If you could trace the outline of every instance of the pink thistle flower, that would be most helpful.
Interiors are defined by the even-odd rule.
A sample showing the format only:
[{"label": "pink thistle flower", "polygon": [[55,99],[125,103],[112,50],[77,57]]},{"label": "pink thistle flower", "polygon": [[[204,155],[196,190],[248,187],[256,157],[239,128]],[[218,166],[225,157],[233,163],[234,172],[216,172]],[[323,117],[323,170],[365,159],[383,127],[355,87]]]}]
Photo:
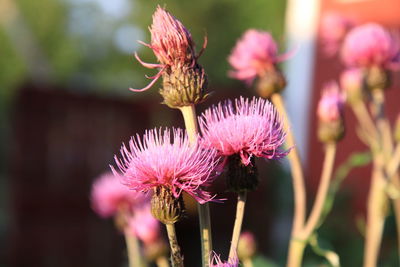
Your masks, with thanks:
[{"label": "pink thistle flower", "polygon": [[338,13],[333,12],[329,12],[322,17],[321,24],[320,35],[324,46],[323,47],[325,52],[327,56],[331,56],[335,55],[338,51],[342,42],[344,39],[348,31],[354,26],[354,22],[350,19]]},{"label": "pink thistle flower", "polygon": [[269,159],[274,159],[283,157],[287,155],[288,151],[282,151],[278,149],[285,141],[286,134],[284,130],[282,121],[273,105],[267,100],[255,97],[251,100],[242,97],[235,100],[234,106],[229,100],[225,103],[221,103],[206,110],[199,118],[199,124],[203,135],[202,144],[208,148],[214,148],[218,151],[220,155],[227,156],[239,154],[242,162],[247,167],[250,163],[252,157],[261,157]]},{"label": "pink thistle flower", "polygon": [[270,70],[274,69],[276,64],[286,59],[288,55],[278,55],[278,48],[276,43],[272,37],[268,32],[260,31],[253,29],[251,29],[246,31],[236,44],[228,58],[228,60],[234,70],[229,73],[230,76],[245,82],[250,85],[257,76],[261,76]]},{"label": "pink thistle flower", "polygon": [[344,98],[337,83],[332,82],[325,85],[320,99],[318,104],[317,113],[319,119],[323,122],[332,122],[340,120],[342,116],[344,103]]},{"label": "pink thistle flower", "polygon": [[93,208],[100,216],[105,218],[110,217],[114,215],[121,209],[126,209],[133,210],[134,207],[142,205],[144,202],[149,201],[148,197],[142,193],[140,193],[129,191],[127,187],[122,184],[120,180],[111,173],[107,173],[100,176],[94,183],[92,187],[91,199]]},{"label": "pink thistle flower", "polygon": [[153,80],[149,85],[142,89],[134,89],[130,88],[131,91],[140,92],[149,89],[162,75],[164,71],[174,66],[179,66],[188,65],[192,67],[196,64],[196,60],[201,55],[206,46],[207,40],[205,37],[203,48],[197,56],[195,53],[195,46],[190,33],[179,20],[164,9],[158,6],[153,16],[153,22],[150,28],[151,38],[151,43],[147,44],[143,42],[140,43],[152,49],[159,63],[157,64],[143,62],[135,52],[136,59],[145,67],[152,69],[158,68],[159,72],[153,77],[146,77]]},{"label": "pink thistle flower", "polygon": [[239,261],[237,257],[233,258],[230,258],[227,262],[223,262],[218,255],[214,252],[212,256],[210,259],[209,266],[212,267],[238,267],[239,265]]},{"label": "pink thistle flower", "polygon": [[345,64],[350,67],[357,67],[368,68],[374,66],[389,69],[394,69],[399,67],[400,51],[400,46],[399,39],[391,34],[380,25],[373,23],[368,23],[354,28],[349,32],[344,41],[341,53],[342,59]]},{"label": "pink thistle flower", "polygon": [[163,131],[161,129],[146,130],[142,141],[138,135],[130,140],[129,145],[129,149],[123,144],[121,151],[122,159],[115,158],[116,162],[124,177],[124,183],[132,190],[145,192],[160,187],[164,187],[170,190],[175,198],[178,198],[183,190],[195,198],[200,203],[204,203],[213,199],[209,192],[204,191],[202,187],[208,185],[214,177],[212,175],[219,159],[215,150],[206,150],[197,145],[191,145],[187,133],[180,129],[173,129],[173,138],[171,138],[171,132],[168,128]]},{"label": "pink thistle flower", "polygon": [[134,235],[138,237],[142,242],[146,244],[150,244],[155,242],[159,240],[160,236],[160,225],[159,221],[155,219],[151,213],[151,207],[149,202],[148,204],[144,205],[140,208],[135,210],[135,214],[128,219],[128,229],[129,233]]}]

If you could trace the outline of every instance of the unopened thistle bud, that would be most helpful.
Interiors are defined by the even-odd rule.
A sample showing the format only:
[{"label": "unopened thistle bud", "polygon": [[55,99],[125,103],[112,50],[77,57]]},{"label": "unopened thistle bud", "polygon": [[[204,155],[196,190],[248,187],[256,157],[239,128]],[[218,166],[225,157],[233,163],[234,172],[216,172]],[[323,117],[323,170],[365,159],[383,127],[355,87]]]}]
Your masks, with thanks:
[{"label": "unopened thistle bud", "polygon": [[285,87],[286,85],[286,80],[284,76],[281,71],[277,68],[275,68],[265,73],[264,75],[260,76],[259,80],[257,81],[256,88],[258,95],[264,98],[269,98],[272,94],[281,92]]},{"label": "unopened thistle bud", "polygon": [[386,89],[390,87],[391,81],[391,75],[390,71],[384,69],[376,66],[369,68],[366,75],[366,83],[367,87],[369,90],[382,89]]},{"label": "unopened thistle bud", "polygon": [[190,33],[183,24],[163,8],[158,7],[153,16],[153,22],[150,29],[151,35],[151,44],[144,44],[152,49],[159,63],[155,64],[145,63],[135,54],[138,61],[144,66],[148,68],[156,68],[160,71],[154,76],[149,78],[154,80],[143,89],[131,89],[132,91],[139,92],[149,89],[161,76],[163,79],[163,86],[160,90],[160,93],[164,99],[163,103],[172,108],[178,108],[197,104],[205,100],[208,95],[204,92],[207,88],[207,77],[203,68],[198,64],[197,60],[200,56],[206,45],[206,39],[199,54],[195,54],[195,46]]},{"label": "unopened thistle bud", "polygon": [[344,135],[343,108],[344,99],[337,84],[333,82],[325,86],[320,100],[318,104],[317,115],[319,120],[318,131],[318,136],[321,142],[327,143],[330,142],[336,142],[340,140]]},{"label": "unopened thistle bud", "polygon": [[161,222],[165,224],[173,224],[180,220],[184,213],[184,204],[183,199],[181,194],[178,198],[174,197],[174,196],[170,189],[161,186],[155,188],[154,193],[151,200],[151,212],[153,216]]},{"label": "unopened thistle bud", "polygon": [[342,72],[341,76],[340,77],[340,84],[346,95],[346,100],[349,104],[353,104],[362,101],[364,98],[364,90],[365,84],[364,73],[362,69],[356,68],[351,68],[353,69],[348,69]]},{"label": "unopened thistle bud", "polygon": [[179,65],[168,70],[163,75],[163,85],[160,91],[160,93],[165,101],[162,102],[172,108],[178,108],[203,102],[209,95],[205,93],[208,83],[206,74],[204,70],[200,65],[196,64],[195,66]]},{"label": "unopened thistle bud", "polygon": [[249,232],[250,231],[246,231],[241,234],[239,239],[237,251],[239,259],[241,260],[250,259],[254,257],[257,251],[257,244],[254,236],[253,233]]}]

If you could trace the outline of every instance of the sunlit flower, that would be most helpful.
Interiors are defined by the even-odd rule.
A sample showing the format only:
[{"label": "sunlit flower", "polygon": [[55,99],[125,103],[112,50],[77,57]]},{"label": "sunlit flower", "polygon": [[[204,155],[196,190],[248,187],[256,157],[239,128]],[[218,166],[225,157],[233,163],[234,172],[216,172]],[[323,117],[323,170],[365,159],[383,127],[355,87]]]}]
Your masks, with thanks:
[{"label": "sunlit flower", "polygon": [[289,152],[278,149],[285,141],[286,134],[284,130],[282,121],[276,110],[269,101],[261,98],[246,99],[242,97],[235,100],[235,104],[229,101],[221,103],[206,110],[199,119],[199,124],[203,135],[202,142],[205,147],[218,149],[217,150],[221,156],[228,156],[236,154],[240,156],[242,163],[246,166],[250,164],[252,157],[261,157],[269,159],[282,158]]},{"label": "sunlit flower", "polygon": [[107,173],[100,176],[94,183],[92,188],[91,199],[93,208],[100,216],[105,217],[110,217],[116,214],[120,209],[124,209],[132,211],[135,207],[143,204],[144,202],[149,201],[148,197],[142,193],[138,192],[134,192],[130,191],[127,187],[122,184],[120,180],[111,173]]},{"label": "sunlit flower", "polygon": [[209,266],[212,267],[238,267],[239,265],[239,261],[237,257],[233,258],[230,258],[228,261],[224,262],[220,259],[220,256],[219,256],[215,253],[214,252],[210,258]]},{"label": "sunlit flower", "polygon": [[151,207],[149,202],[147,205],[144,205],[140,208],[135,210],[133,216],[128,219],[128,224],[127,228],[129,229],[130,234],[137,236],[140,240],[146,244],[155,243],[160,237],[160,225],[159,221],[154,218],[151,213]]},{"label": "sunlit flower", "polygon": [[163,131],[160,129],[146,130],[142,140],[138,135],[130,140],[128,149],[124,144],[121,149],[122,160],[115,157],[116,162],[124,177],[124,184],[133,190],[145,192],[159,188],[165,188],[169,190],[175,198],[179,198],[183,190],[193,197],[199,202],[202,203],[212,200],[212,195],[201,187],[208,184],[213,176],[214,169],[218,162],[217,152],[210,149],[206,150],[197,145],[190,145],[187,133],[180,129],[173,129],[171,139],[171,130],[167,129]]},{"label": "sunlit flower", "polygon": [[332,82],[325,85],[320,99],[318,105],[317,114],[320,121],[327,122],[337,121],[337,120],[341,119],[343,111],[344,99],[339,87],[336,82]]},{"label": "sunlit flower", "polygon": [[320,34],[323,44],[323,48],[325,53],[329,56],[333,56],[339,49],[341,44],[347,33],[354,25],[353,21],[347,17],[341,14],[333,12],[330,12],[322,16],[321,23]]},{"label": "sunlit flower", "polygon": [[[150,28],[151,38],[151,43],[147,44],[143,42],[139,42],[152,49],[159,63],[155,64],[143,62],[135,52],[136,59],[145,67],[153,69],[158,69],[159,71],[154,77],[147,77],[152,80],[149,85],[142,89],[134,89],[130,88],[130,90],[138,92],[148,90],[167,70],[167,72],[172,68],[180,68],[185,65],[188,66],[195,67],[197,58],[199,57],[202,51],[197,56],[195,53],[195,46],[190,33],[181,22],[164,9],[158,6],[153,16],[153,22]],[[206,45],[206,40],[202,48],[204,49]]]},{"label": "sunlit flower", "polygon": [[342,59],[347,66],[354,67],[361,67],[368,68],[373,66],[390,69],[399,67],[400,53],[400,44],[398,38],[392,35],[379,24],[369,23],[354,28],[349,32],[344,41],[341,53],[342,53]]},{"label": "sunlit flower", "polygon": [[230,73],[231,77],[241,80],[249,84],[253,82],[254,79],[264,74],[275,67],[276,64],[284,60],[287,56],[283,55],[278,55],[278,48],[276,43],[270,34],[267,32],[250,29],[245,32],[242,37],[237,43],[233,49],[228,59],[233,69]]}]

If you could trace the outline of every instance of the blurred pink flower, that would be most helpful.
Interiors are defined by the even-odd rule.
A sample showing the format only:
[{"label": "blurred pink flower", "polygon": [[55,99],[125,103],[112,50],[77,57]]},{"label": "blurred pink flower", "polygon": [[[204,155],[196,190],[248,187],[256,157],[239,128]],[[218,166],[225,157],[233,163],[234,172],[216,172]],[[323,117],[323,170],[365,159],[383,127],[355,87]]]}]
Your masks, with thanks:
[{"label": "blurred pink flower", "polygon": [[91,200],[93,209],[102,217],[110,217],[116,214],[118,210],[122,208],[132,210],[137,206],[141,205],[150,199],[145,195],[143,193],[130,191],[127,187],[123,185],[118,177],[116,177],[111,173],[107,173],[100,176],[94,183],[92,187]]},{"label": "blurred pink flower", "polygon": [[348,88],[360,88],[362,87],[363,79],[364,75],[362,70],[358,68],[350,68],[352,69],[347,69],[342,72],[340,76],[340,82],[341,88],[345,89],[343,90],[348,90]]},{"label": "blurred pink flower", "polygon": [[362,99],[362,92],[364,81],[364,73],[362,69],[356,68],[352,68],[343,71],[340,76],[340,85],[341,87],[344,91],[346,96],[346,100],[355,100]]},{"label": "blurred pink flower", "polygon": [[203,135],[202,144],[207,148],[216,148],[220,155],[227,156],[235,154],[240,155],[243,164],[247,166],[251,161],[251,157],[261,157],[269,159],[281,158],[287,155],[288,151],[282,151],[278,149],[285,141],[286,134],[283,128],[283,124],[276,110],[269,101],[261,98],[254,98],[250,100],[242,97],[235,100],[235,106],[229,100],[225,103],[221,103],[206,110],[199,118],[199,124]]},{"label": "blurred pink flower", "polygon": [[255,78],[264,74],[269,70],[274,69],[275,65],[276,64],[286,59],[287,55],[278,55],[278,48],[276,43],[272,37],[268,32],[260,31],[251,28],[244,33],[241,39],[239,39],[228,58],[228,60],[233,69],[229,74],[232,77],[245,82],[249,84],[252,83]]},{"label": "blurred pink flower", "polygon": [[320,34],[323,44],[323,48],[325,53],[329,56],[335,55],[338,51],[344,38],[347,33],[355,24],[352,20],[344,16],[339,13],[334,12],[330,12],[322,16],[321,23]]},{"label": "blurred pink flower", "polygon": [[400,46],[399,39],[395,36],[392,35],[379,24],[369,23],[354,28],[349,32],[344,41],[341,53],[342,59],[345,64],[350,67],[363,67],[368,68],[374,66],[390,69],[397,68],[399,67],[400,53]]},{"label": "blurred pink flower", "polygon": [[[147,78],[154,80],[149,85],[142,89],[134,89],[130,88],[131,91],[140,92],[149,89],[161,76],[165,70],[174,66],[178,66],[188,65],[192,67],[196,64],[197,58],[201,55],[202,51],[197,56],[195,53],[195,46],[190,33],[181,22],[164,9],[158,6],[153,16],[153,22],[150,28],[151,38],[151,43],[147,44],[143,42],[140,43],[152,49],[160,64],[155,64],[143,62],[135,52],[136,59],[145,67],[153,69],[157,68],[159,71],[155,76]],[[206,38],[203,47],[203,50],[206,45]]]},{"label": "blurred pink flower", "polygon": [[324,122],[332,122],[341,119],[342,115],[344,102],[344,98],[340,91],[340,89],[336,82],[332,82],[325,85],[320,99],[318,104],[317,113],[319,119]]},{"label": "blurred pink flower", "polygon": [[186,132],[180,129],[173,129],[171,139],[171,132],[168,128],[163,131],[161,129],[146,130],[142,141],[138,135],[130,140],[129,145],[129,149],[123,144],[121,151],[122,159],[115,158],[116,162],[124,177],[124,182],[131,190],[147,192],[158,187],[165,187],[171,190],[174,196],[178,198],[183,190],[195,198],[198,202],[203,203],[212,200],[210,193],[203,190],[202,186],[207,185],[211,182],[213,171],[217,164],[219,159],[215,150],[204,150],[198,145],[191,145]]},{"label": "blurred pink flower", "polygon": [[135,210],[135,213],[128,220],[128,226],[127,228],[130,234],[137,236],[140,240],[146,244],[150,244],[156,242],[160,237],[160,222],[156,219],[155,219],[151,213],[151,207],[149,202],[148,204],[144,205],[140,208]]},{"label": "blurred pink flower", "polygon": [[230,258],[227,262],[223,262],[217,254],[213,252],[213,254],[210,258],[209,266],[212,267],[238,267],[239,265],[239,261],[237,257],[233,258]]}]

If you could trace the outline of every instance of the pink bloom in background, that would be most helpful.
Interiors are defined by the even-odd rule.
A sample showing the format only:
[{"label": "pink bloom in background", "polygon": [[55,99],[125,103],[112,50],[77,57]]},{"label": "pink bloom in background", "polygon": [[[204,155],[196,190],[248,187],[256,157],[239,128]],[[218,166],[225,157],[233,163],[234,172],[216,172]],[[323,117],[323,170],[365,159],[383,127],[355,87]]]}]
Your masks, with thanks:
[{"label": "pink bloom in background", "polygon": [[352,68],[343,71],[340,76],[340,85],[346,94],[347,97],[352,96],[356,94],[358,95],[361,94],[361,91],[363,87],[364,79],[364,74],[362,70],[363,69],[356,68]]},{"label": "pink bloom in background", "polygon": [[391,34],[380,25],[373,23],[368,23],[352,29],[345,38],[342,48],[341,54],[343,62],[350,67],[363,67],[367,68],[372,66],[376,66],[390,69],[399,67],[400,46],[399,39]]},{"label": "pink bloom in background", "polygon": [[107,173],[100,176],[94,183],[92,188],[91,199],[93,208],[100,216],[105,217],[110,217],[116,214],[120,208],[127,208],[131,209],[135,206],[141,205],[150,199],[145,195],[143,193],[130,191],[127,187],[123,185],[118,177],[116,177],[111,173]]},{"label": "pink bloom in background", "polygon": [[223,156],[229,156],[235,154],[240,155],[243,164],[247,166],[251,161],[251,157],[261,157],[269,159],[281,158],[287,155],[288,151],[282,151],[278,149],[285,141],[286,134],[283,128],[283,124],[276,110],[269,101],[261,98],[246,99],[242,97],[236,100],[234,105],[229,101],[221,103],[206,110],[199,118],[199,124],[203,135],[202,144],[207,148],[215,148]]},{"label": "pink bloom in background", "polygon": [[320,120],[324,122],[333,122],[341,119],[343,110],[344,102],[344,97],[340,91],[339,87],[336,82],[332,82],[325,85],[323,89],[322,95],[319,101],[317,111],[317,115]]},{"label": "pink bloom in background", "polygon": [[223,262],[220,258],[216,253],[212,253],[214,254],[210,257],[210,261],[209,266],[212,267],[238,267],[239,265],[239,261],[237,257],[233,258],[230,258],[227,262]]},{"label": "pink bloom in background", "polygon": [[143,206],[135,211],[134,215],[128,219],[128,228],[129,233],[134,235],[138,237],[142,242],[146,244],[150,244],[155,242],[159,240],[160,236],[160,222],[156,219],[155,219],[151,213],[151,208],[150,203]]},{"label": "pink bloom in background", "polygon": [[219,159],[215,150],[206,150],[197,145],[191,145],[186,132],[180,129],[173,129],[171,139],[171,130],[167,129],[163,131],[160,129],[146,130],[142,141],[138,135],[130,140],[129,145],[129,149],[123,144],[121,151],[122,159],[120,160],[115,157],[116,162],[123,174],[124,178],[124,182],[131,190],[147,192],[158,187],[165,187],[171,190],[174,196],[178,198],[183,190],[195,198],[198,202],[204,203],[213,199],[209,192],[204,191],[201,187],[209,184],[213,178],[213,173]]},{"label": "pink bloom in background", "polygon": [[322,16],[320,34],[323,44],[323,48],[325,53],[329,56],[335,55],[338,51],[345,36],[349,30],[353,27],[355,23],[350,19],[344,16],[339,13],[334,12],[330,12]]},{"label": "pink bloom in background", "polygon": [[352,69],[347,69],[342,72],[340,76],[340,84],[343,89],[356,87],[360,88],[362,86],[363,80],[364,75],[362,70],[358,68],[350,68]]},{"label": "pink bloom in background", "polygon": [[246,31],[242,37],[237,43],[233,49],[230,56],[229,55],[228,60],[234,70],[229,73],[231,77],[241,80],[249,84],[252,83],[255,78],[262,75],[269,70],[273,69],[277,63],[282,61],[287,57],[284,55],[278,55],[278,48],[276,43],[270,34],[267,32],[251,29]]}]

